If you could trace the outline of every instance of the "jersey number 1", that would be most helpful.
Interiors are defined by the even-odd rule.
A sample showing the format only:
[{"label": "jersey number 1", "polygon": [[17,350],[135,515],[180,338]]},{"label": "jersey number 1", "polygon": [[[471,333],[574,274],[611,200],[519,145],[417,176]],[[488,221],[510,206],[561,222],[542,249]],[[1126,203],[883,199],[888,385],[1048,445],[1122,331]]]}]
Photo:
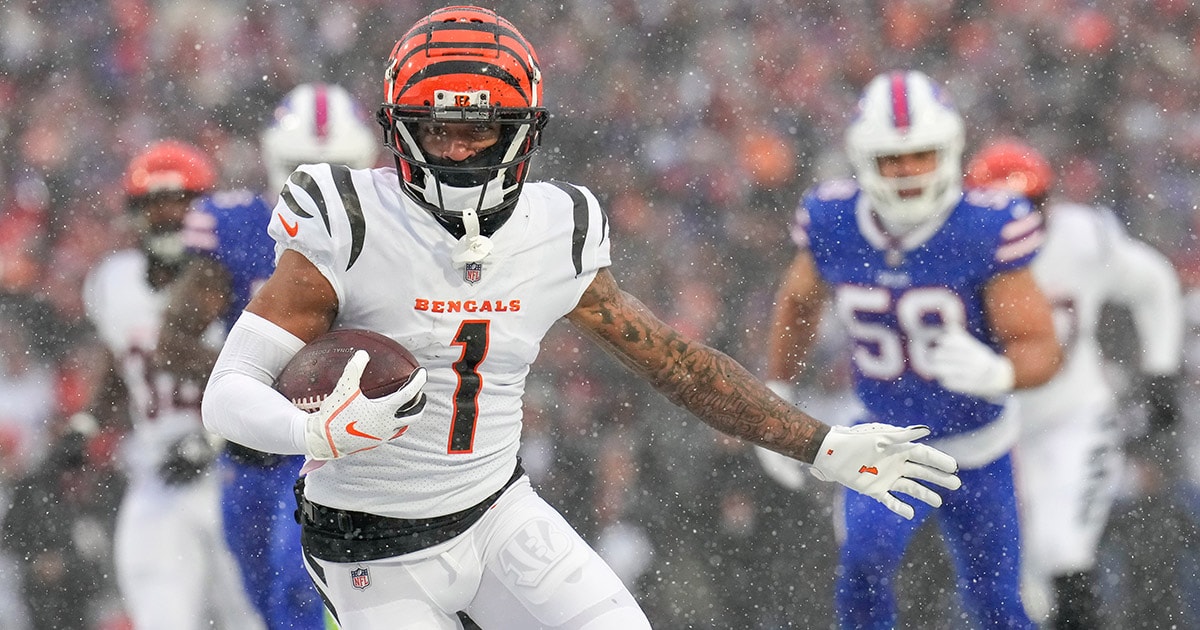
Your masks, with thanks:
[{"label": "jersey number 1", "polygon": [[454,396],[453,417],[448,446],[448,453],[469,453],[473,451],[474,436],[479,413],[478,398],[482,385],[482,377],[477,369],[486,356],[489,342],[489,320],[467,320],[462,322],[451,345],[462,347],[461,358],[452,365],[459,381]]}]

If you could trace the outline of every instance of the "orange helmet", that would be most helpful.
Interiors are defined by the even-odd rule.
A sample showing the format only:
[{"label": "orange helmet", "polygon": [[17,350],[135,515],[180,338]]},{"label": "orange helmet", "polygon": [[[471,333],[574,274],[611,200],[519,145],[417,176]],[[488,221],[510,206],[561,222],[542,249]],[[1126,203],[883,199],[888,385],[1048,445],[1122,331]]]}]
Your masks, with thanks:
[{"label": "orange helmet", "polygon": [[[528,161],[540,143],[540,133],[549,116],[542,104],[542,77],[534,48],[510,22],[488,9],[470,6],[454,6],[434,11],[417,22],[396,44],[390,56],[385,74],[385,101],[377,116],[385,131],[385,146],[395,154],[402,190],[416,202],[431,211],[447,217],[461,217],[464,210],[473,209],[480,217],[513,207],[528,173]],[[499,142],[459,162],[427,154],[417,141],[417,126],[434,123],[469,123],[500,126]]]},{"label": "orange helmet", "polygon": [[1030,145],[1016,139],[1002,139],[991,144],[979,152],[968,164],[965,177],[965,185],[972,187],[1003,187],[1035,201],[1045,197],[1054,181],[1054,172],[1046,158]]},{"label": "orange helmet", "polygon": [[130,161],[124,177],[124,188],[127,198],[137,198],[160,193],[179,193],[202,194],[212,189],[216,183],[215,169],[209,158],[197,147],[177,140],[165,140],[153,144]]}]

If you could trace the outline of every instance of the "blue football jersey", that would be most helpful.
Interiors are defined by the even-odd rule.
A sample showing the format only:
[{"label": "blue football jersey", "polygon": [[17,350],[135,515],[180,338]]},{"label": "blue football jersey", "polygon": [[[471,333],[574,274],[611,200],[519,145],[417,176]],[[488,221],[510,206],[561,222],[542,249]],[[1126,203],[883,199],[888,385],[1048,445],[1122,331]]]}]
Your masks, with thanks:
[{"label": "blue football jersey", "polygon": [[185,221],[184,240],[189,252],[210,256],[222,264],[230,274],[233,294],[231,303],[223,318],[227,330],[231,327],[258,288],[274,270],[274,240],[266,233],[271,216],[271,207],[260,197],[247,190],[215,193],[194,204]]},{"label": "blue football jersey", "polygon": [[836,315],[853,341],[852,360],[856,393],[874,420],[899,425],[928,424],[934,438],[965,432],[989,423],[1002,412],[1002,404],[943,389],[929,371],[929,353],[946,326],[962,326],[999,352],[999,346],[985,318],[984,288],[993,277],[1029,265],[1043,239],[1041,218],[1024,199],[986,191],[968,191],[940,226],[934,225],[897,239],[886,232],[853,179],[821,183],[806,194],[796,216],[792,236],[796,244],[811,251],[820,274],[830,288]]}]

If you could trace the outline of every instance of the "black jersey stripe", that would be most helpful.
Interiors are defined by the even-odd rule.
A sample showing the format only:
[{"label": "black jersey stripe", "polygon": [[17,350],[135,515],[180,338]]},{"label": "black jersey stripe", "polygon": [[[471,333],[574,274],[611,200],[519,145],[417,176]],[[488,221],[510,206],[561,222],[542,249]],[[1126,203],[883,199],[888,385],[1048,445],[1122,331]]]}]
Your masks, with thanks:
[{"label": "black jersey stripe", "polygon": [[587,201],[583,193],[575,186],[559,181],[550,181],[550,183],[564,192],[570,197],[573,203],[573,209],[574,229],[572,239],[572,258],[577,278],[582,272],[583,266],[582,255],[588,232],[589,224]]},{"label": "black jersey stripe", "polygon": [[601,222],[601,226],[600,241],[602,244],[607,237],[608,231],[608,225],[607,214],[602,208],[600,214]]},{"label": "black jersey stripe", "polygon": [[330,167],[335,187],[339,194],[348,219],[351,235],[351,250],[346,270],[350,269],[356,261],[362,251],[365,241],[366,224],[358,194],[354,186],[350,169],[343,165],[331,165]]},{"label": "black jersey stripe", "polygon": [[[330,220],[326,203],[324,196],[317,182],[306,172],[297,169],[289,178],[289,181],[303,189],[314,202],[323,220],[328,234],[332,235]],[[289,208],[295,211],[299,208],[298,204],[294,206],[289,204]]]}]

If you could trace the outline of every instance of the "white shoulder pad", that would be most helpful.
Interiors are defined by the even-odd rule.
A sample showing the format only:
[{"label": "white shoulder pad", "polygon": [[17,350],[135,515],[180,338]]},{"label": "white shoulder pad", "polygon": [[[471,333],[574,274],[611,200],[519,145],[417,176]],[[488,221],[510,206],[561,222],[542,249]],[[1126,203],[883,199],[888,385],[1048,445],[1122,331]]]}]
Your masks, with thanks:
[{"label": "white shoulder pad", "polygon": [[338,276],[356,263],[365,243],[366,225],[358,186],[359,174],[369,178],[369,171],[357,171],[341,165],[321,164],[300,165],[293,173],[280,194],[268,232],[276,242],[276,257],[280,256],[285,249],[296,250],[310,260],[330,282],[340,299],[343,294]]}]

